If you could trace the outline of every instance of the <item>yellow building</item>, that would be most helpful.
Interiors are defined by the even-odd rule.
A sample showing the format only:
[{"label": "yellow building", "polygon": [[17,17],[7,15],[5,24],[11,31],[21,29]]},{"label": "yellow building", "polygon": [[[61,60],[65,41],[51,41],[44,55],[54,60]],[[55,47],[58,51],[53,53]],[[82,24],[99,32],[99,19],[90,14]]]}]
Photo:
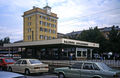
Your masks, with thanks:
[{"label": "yellow building", "polygon": [[23,28],[24,30],[23,35],[24,41],[30,41],[45,40],[53,39],[57,38],[57,18],[58,20],[57,14],[51,12],[51,6],[50,8],[47,4],[47,6],[43,7],[43,9],[39,8],[34,6],[33,9],[32,9],[28,11],[24,12],[23,18],[24,22],[23,20],[24,24],[24,28]]}]

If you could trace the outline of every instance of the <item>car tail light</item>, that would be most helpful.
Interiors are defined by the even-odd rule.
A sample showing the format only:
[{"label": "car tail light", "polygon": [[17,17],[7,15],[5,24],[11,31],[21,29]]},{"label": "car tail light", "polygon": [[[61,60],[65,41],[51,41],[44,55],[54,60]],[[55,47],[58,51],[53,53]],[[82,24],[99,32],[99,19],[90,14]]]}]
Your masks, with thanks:
[{"label": "car tail light", "polygon": [[40,67],[34,67],[34,69],[40,69]]}]

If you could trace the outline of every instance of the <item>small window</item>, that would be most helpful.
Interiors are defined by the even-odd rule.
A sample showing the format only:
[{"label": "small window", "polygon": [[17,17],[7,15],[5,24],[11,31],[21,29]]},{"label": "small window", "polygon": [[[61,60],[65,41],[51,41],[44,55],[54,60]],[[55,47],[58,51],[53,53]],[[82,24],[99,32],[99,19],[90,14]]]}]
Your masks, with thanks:
[{"label": "small window", "polygon": [[23,59],[22,64],[27,64],[26,60],[24,60]]},{"label": "small window", "polygon": [[49,29],[49,33],[51,33],[51,29]]},{"label": "small window", "polygon": [[54,35],[56,32],[54,29],[53,31]]},{"label": "small window", "polygon": [[92,70],[93,70],[93,64],[91,63],[84,63],[83,69]]},{"label": "small window", "polygon": [[31,22],[28,22],[28,26],[32,25],[31,24]]},{"label": "small window", "polygon": [[43,35],[40,35],[40,39],[43,39]]},{"label": "small window", "polygon": [[29,35],[28,38],[28,40],[31,40],[31,35]]},{"label": "small window", "polygon": [[23,60],[19,60],[14,64],[20,64],[22,61]]},{"label": "small window", "polygon": [[42,21],[40,21],[40,25],[42,25]]},{"label": "small window", "polygon": [[5,59],[5,62],[10,63],[16,62],[12,59]]},{"label": "small window", "polygon": [[45,26],[47,26],[47,22],[45,22]]},{"label": "small window", "polygon": [[40,31],[43,31],[43,29],[44,28],[40,27]]},{"label": "small window", "polygon": [[38,60],[29,60],[31,64],[42,64],[42,62]]},{"label": "small window", "polygon": [[93,64],[94,70],[100,70],[98,66],[95,64]]},{"label": "small window", "polygon": [[49,39],[47,38],[49,37],[45,36],[45,40]]},{"label": "small window", "polygon": [[47,28],[45,28],[44,31],[47,32]]},{"label": "small window", "polygon": [[49,39],[51,39],[51,36],[49,36]]},{"label": "small window", "polygon": [[28,17],[28,20],[31,20],[31,17]]},{"label": "small window", "polygon": [[77,69],[81,69],[83,63],[76,63],[72,65],[72,68]]},{"label": "small window", "polygon": [[41,14],[40,17],[41,18],[42,18]]}]

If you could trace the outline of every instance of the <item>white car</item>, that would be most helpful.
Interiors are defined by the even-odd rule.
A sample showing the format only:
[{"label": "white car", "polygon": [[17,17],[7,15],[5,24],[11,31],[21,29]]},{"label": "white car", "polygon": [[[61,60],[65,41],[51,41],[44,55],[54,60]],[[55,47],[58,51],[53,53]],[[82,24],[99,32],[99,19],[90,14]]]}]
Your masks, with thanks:
[{"label": "white car", "polygon": [[39,73],[48,72],[49,68],[48,69],[48,64],[43,64],[40,60],[36,59],[21,59],[17,61],[15,61],[17,62],[8,66],[8,71],[18,72],[27,74],[28,75],[32,73]]}]

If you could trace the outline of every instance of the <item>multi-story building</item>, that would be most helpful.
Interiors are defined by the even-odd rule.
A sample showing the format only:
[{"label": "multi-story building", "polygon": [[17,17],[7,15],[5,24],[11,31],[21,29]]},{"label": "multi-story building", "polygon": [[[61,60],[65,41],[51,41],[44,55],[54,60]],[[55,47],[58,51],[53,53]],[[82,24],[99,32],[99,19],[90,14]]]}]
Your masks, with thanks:
[{"label": "multi-story building", "polygon": [[23,18],[24,22],[23,20],[24,24],[24,28],[22,29],[24,29],[23,33],[23,37],[24,41],[31,41],[44,40],[53,39],[57,38],[57,18],[58,20],[57,14],[51,12],[51,6],[50,8],[47,4],[47,6],[43,7],[43,9],[39,8],[34,6],[33,9],[32,9],[28,11],[24,12]]}]

